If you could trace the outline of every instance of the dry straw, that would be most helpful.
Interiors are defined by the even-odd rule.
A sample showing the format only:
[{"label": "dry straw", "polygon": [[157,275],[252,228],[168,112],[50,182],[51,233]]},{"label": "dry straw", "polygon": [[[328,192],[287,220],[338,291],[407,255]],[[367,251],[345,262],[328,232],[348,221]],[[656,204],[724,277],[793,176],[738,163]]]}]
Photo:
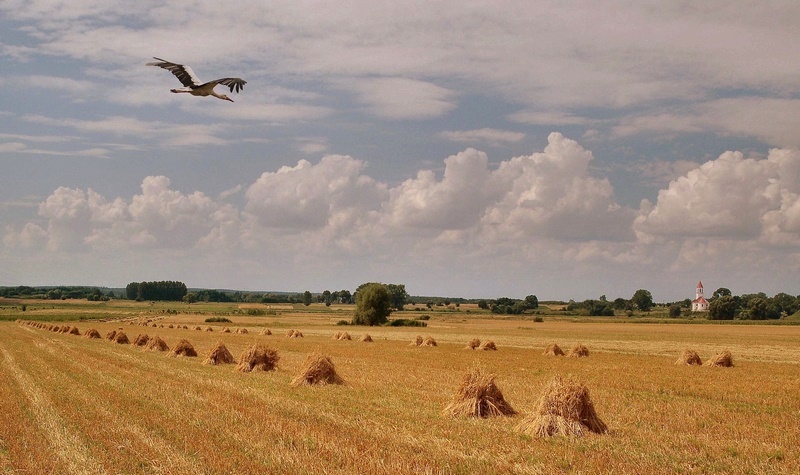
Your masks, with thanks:
[{"label": "dry straw", "polygon": [[733,367],[733,361],[731,352],[727,350],[722,352],[717,354],[710,358],[706,361],[705,366],[720,367]]},{"label": "dry straw", "polygon": [[195,325],[194,330],[198,331],[202,331],[202,327],[198,326],[196,326]]},{"label": "dry straw", "polygon": [[468,344],[466,348],[467,349],[475,350],[475,349],[479,348],[481,344],[481,340],[477,338],[473,338]]},{"label": "dry straw", "polygon": [[147,350],[152,351],[169,351],[169,348],[165,341],[157,335],[150,339],[146,347]]},{"label": "dry straw", "polygon": [[207,332],[212,332],[214,331],[212,327],[211,326],[207,326],[205,330]]},{"label": "dry straw", "polygon": [[116,330],[112,330],[106,334],[105,339],[111,341],[113,341],[116,335]]},{"label": "dry straw", "polygon": [[114,342],[118,344],[129,344],[130,342],[127,336],[124,332],[120,331],[115,334],[115,335],[113,339]]},{"label": "dry straw", "polygon": [[287,333],[287,337],[292,338],[302,338],[303,336],[302,332],[301,332],[298,330],[291,330]]},{"label": "dry straw", "polygon": [[487,373],[479,368],[475,368],[466,374],[455,394],[452,401],[444,408],[444,414],[454,417],[474,417],[483,418],[499,416],[511,416],[517,413],[504,398],[502,392],[495,382],[496,374]]},{"label": "dry straw", "polygon": [[345,340],[352,340],[352,338],[347,332],[343,332],[338,338],[338,340],[342,341]]},{"label": "dry straw", "polygon": [[436,347],[437,346],[437,342],[436,341],[433,337],[429,336],[424,339],[424,340],[422,344],[424,346]]},{"label": "dry straw", "polygon": [[608,430],[606,425],[597,415],[589,394],[589,390],[584,384],[557,376],[551,382],[538,401],[532,414],[528,416],[518,425],[517,429],[527,434],[540,437],[557,435],[574,436],[582,436],[587,432],[604,433]]},{"label": "dry straw", "polygon": [[102,338],[100,334],[96,329],[92,328],[93,329],[90,329],[84,333],[84,337],[89,338],[93,338],[91,339],[98,338],[96,339]]},{"label": "dry straw", "polygon": [[250,332],[245,328],[237,328],[235,332],[235,333],[240,334],[247,334]]},{"label": "dry straw", "polygon": [[702,365],[702,361],[700,357],[696,351],[690,349],[686,349],[675,363],[677,365],[682,365],[697,366]]},{"label": "dry straw", "polygon": [[232,331],[229,328],[225,327],[220,331],[223,333],[229,333]]},{"label": "dry straw", "polygon": [[421,346],[423,343],[423,337],[418,335],[411,343],[410,346]]},{"label": "dry straw", "polygon": [[236,362],[235,361],[234,357],[222,342],[218,342],[212,349],[207,357],[202,364],[207,365],[232,364]]},{"label": "dry straw", "polygon": [[337,374],[332,360],[328,357],[318,353],[315,353],[308,356],[304,363],[300,373],[291,383],[292,386],[338,384],[344,384],[342,378]]},{"label": "dry straw", "polygon": [[359,339],[360,342],[373,342],[373,341],[372,337],[368,334],[363,334]]},{"label": "dry straw", "polygon": [[271,329],[265,328],[260,332],[260,335],[272,335]]},{"label": "dry straw", "polygon": [[146,346],[150,339],[148,335],[146,334],[138,334],[136,338],[134,339],[133,344],[135,346],[139,347]]},{"label": "dry straw", "polygon": [[578,344],[573,347],[567,355],[567,357],[573,357],[577,358],[582,357],[589,357],[589,351],[587,347],[581,344]]},{"label": "dry straw", "polygon": [[339,340],[342,334],[341,332],[336,332],[332,337],[331,339],[334,340]]},{"label": "dry straw", "polygon": [[492,340],[488,340],[481,344],[479,348],[480,350],[489,351],[496,351],[497,349],[496,345]]},{"label": "dry straw", "polygon": [[563,350],[555,343],[551,343],[551,344],[547,346],[543,354],[543,355],[548,356],[564,356],[565,354]]},{"label": "dry straw", "polygon": [[185,339],[181,339],[170,352],[167,356],[174,357],[182,356],[185,357],[196,357],[197,353],[196,351],[189,341]]},{"label": "dry straw", "polygon": [[68,334],[75,335],[80,335],[80,333],[79,329],[75,326],[74,326],[69,330]]},{"label": "dry straw", "polygon": [[236,370],[242,372],[265,371],[271,371],[276,369],[276,365],[280,358],[276,351],[268,347],[262,343],[255,343],[252,347],[244,351],[240,357]]}]

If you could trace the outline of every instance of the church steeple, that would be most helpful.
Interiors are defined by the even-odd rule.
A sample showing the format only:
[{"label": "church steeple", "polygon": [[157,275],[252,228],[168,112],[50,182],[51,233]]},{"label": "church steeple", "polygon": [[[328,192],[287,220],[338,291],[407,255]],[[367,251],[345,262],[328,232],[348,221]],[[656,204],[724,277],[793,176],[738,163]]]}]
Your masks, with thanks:
[{"label": "church steeple", "polygon": [[692,311],[708,311],[709,306],[709,302],[705,299],[703,294],[704,292],[702,281],[699,281],[696,288],[696,298],[692,302]]}]

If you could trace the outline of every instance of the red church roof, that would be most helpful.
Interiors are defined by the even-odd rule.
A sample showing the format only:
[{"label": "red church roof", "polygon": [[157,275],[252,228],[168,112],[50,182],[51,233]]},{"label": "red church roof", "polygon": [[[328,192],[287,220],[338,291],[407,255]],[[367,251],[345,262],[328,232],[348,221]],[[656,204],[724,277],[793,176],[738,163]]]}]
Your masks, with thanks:
[{"label": "red church roof", "polygon": [[702,281],[699,281],[697,287],[698,288],[703,288],[703,286]]}]

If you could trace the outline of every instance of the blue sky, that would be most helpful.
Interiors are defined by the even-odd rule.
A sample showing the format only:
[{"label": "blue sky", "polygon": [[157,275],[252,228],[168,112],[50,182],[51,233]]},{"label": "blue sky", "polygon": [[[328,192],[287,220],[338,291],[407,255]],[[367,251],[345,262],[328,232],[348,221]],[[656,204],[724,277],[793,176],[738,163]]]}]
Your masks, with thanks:
[{"label": "blue sky", "polygon": [[[70,284],[120,286],[139,280],[182,280],[192,287],[290,291],[352,289],[366,281],[404,283],[411,294],[494,298],[535,294],[541,299],[629,298],[639,288],[649,289],[658,302],[692,297],[699,278],[711,290],[724,286],[736,293],[800,293],[800,56],[800,6],[795,2],[367,2],[197,2],[180,6],[161,2],[0,0],[0,285]],[[235,75],[249,81],[234,103],[168,92],[181,84],[167,71],[145,66],[155,56],[191,66],[202,81]]]}]

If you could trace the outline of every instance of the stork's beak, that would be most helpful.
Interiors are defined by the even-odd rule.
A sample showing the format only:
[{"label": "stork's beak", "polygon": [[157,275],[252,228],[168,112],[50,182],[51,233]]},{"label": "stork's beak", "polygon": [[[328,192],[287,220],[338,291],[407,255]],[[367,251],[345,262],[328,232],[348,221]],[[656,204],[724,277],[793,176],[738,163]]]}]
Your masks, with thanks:
[{"label": "stork's beak", "polygon": [[235,102],[233,100],[228,97],[226,97],[226,101],[227,100],[231,102]]}]

